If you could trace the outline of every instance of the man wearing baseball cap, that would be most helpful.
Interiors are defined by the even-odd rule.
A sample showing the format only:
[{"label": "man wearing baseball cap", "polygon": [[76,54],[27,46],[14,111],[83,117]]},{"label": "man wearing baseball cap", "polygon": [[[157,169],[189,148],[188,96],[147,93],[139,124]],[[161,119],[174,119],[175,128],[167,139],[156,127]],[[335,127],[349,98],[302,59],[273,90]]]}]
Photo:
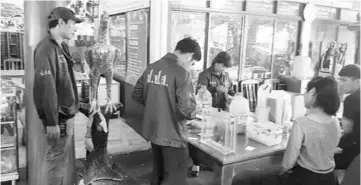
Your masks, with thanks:
[{"label": "man wearing baseball cap", "polygon": [[74,153],[74,146],[72,138],[74,126],[73,118],[78,111],[78,104],[77,89],[72,68],[73,64],[68,47],[63,41],[71,39],[76,33],[75,24],[83,21],[76,17],[73,11],[64,7],[58,7],[53,9],[48,17],[49,36],[42,40],[37,46],[34,52],[34,71],[35,75],[34,82],[34,100],[36,109],[45,129],[46,141],[46,148],[43,167],[44,185],[67,185],[74,184],[74,174],[68,174],[73,172],[66,170],[71,158],[75,158]]},{"label": "man wearing baseball cap", "polygon": [[345,94],[351,94],[345,98],[344,103],[343,115],[341,123],[344,133],[340,141],[339,146],[342,150],[342,153],[336,154],[335,157],[336,169],[346,169],[356,156],[360,155],[360,66],[353,64],[343,67],[339,73],[339,82],[341,91]]}]

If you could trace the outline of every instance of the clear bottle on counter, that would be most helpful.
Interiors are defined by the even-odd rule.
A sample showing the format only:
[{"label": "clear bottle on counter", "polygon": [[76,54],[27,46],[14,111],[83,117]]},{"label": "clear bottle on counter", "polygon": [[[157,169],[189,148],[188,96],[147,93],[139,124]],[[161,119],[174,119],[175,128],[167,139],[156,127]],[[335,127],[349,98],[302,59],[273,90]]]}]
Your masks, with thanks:
[{"label": "clear bottle on counter", "polygon": [[202,123],[201,140],[210,136],[212,132],[212,126],[210,121],[212,105],[212,98],[211,93],[207,90],[206,86],[201,86],[201,87],[198,91],[196,98],[197,104],[197,112],[201,115]]}]

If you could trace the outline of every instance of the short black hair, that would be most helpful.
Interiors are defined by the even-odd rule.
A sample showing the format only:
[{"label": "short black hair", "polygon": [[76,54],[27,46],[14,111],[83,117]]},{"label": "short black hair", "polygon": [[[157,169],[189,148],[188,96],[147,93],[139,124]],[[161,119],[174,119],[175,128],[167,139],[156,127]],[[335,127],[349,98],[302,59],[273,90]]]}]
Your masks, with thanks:
[{"label": "short black hair", "polygon": [[[49,29],[54,28],[58,25],[59,21],[60,20],[53,20],[49,22],[48,21],[48,25]],[[66,23],[68,23],[68,20],[70,19],[64,19],[62,20]]]},{"label": "short black hair", "polygon": [[202,57],[201,50],[201,49],[197,41],[196,40],[191,38],[190,36],[179,41],[176,46],[175,51],[178,50],[182,53],[193,53],[193,59],[197,61],[200,61]]},{"label": "short black hair", "polygon": [[221,63],[225,65],[224,66],[228,68],[232,67],[231,58],[230,54],[226,53],[228,52],[223,51],[219,53],[218,53],[214,59],[213,58],[212,65],[213,65],[217,63]]},{"label": "short black hair", "polygon": [[340,106],[340,98],[338,88],[338,84],[336,80],[332,77],[321,77],[317,76],[319,77],[315,77],[308,83],[307,87],[307,91],[309,91],[313,88],[315,88],[316,94],[316,100],[313,106],[321,108],[326,113],[330,115],[336,115],[337,112]]},{"label": "short black hair", "polygon": [[338,75],[342,77],[349,77],[351,78],[360,79],[360,66],[356,64],[345,65],[339,72]]}]

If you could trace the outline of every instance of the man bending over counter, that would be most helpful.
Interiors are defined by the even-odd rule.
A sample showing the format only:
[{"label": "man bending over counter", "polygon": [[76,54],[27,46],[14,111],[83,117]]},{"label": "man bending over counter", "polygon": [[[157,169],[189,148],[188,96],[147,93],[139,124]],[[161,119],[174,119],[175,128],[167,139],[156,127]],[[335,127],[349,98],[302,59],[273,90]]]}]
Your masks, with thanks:
[{"label": "man bending over counter", "polygon": [[186,121],[195,117],[196,104],[191,77],[189,69],[195,62],[201,60],[201,50],[199,44],[194,40],[190,38],[186,38],[178,42],[174,52],[167,54],[159,60],[149,65],[134,87],[132,98],[138,102],[145,106],[144,113],[144,118],[142,131],[142,135],[150,141],[153,154],[153,172],[151,181],[151,185],[185,185],[188,171],[188,155]]}]

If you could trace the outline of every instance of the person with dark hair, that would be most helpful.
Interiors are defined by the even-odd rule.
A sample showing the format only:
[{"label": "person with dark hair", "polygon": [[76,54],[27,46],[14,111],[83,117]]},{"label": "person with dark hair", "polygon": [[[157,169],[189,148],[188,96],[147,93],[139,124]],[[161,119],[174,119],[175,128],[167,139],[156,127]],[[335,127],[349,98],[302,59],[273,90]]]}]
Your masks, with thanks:
[{"label": "person with dark hair", "polygon": [[159,60],[149,65],[134,87],[132,98],[144,106],[144,115],[143,120],[142,135],[151,142],[153,157],[153,172],[151,180],[151,185],[185,185],[186,183],[188,164],[188,155],[186,121],[195,118],[196,103],[191,76],[189,71],[191,66],[197,61],[201,60],[201,50],[197,41],[190,38],[186,38],[178,42],[174,52],[168,53]]},{"label": "person with dark hair", "polygon": [[[200,86],[206,86],[208,91],[212,94],[212,105],[213,107],[221,109],[225,111],[229,111],[229,107],[230,101],[229,95],[233,96],[235,93],[233,87],[232,82],[228,74],[225,70],[231,67],[231,56],[227,52],[221,51],[223,52],[218,53],[214,59],[213,59],[211,67],[200,73],[198,79],[197,85],[196,92],[202,87]],[[190,155],[193,161],[193,165],[191,171],[192,176],[198,176],[200,171],[200,165],[196,158],[194,153],[195,149],[190,144],[189,147]]]},{"label": "person with dark hair", "polygon": [[343,135],[340,142],[339,146],[343,152],[335,154],[336,169],[346,169],[355,157],[360,154],[360,68],[357,64],[352,64],[346,66],[340,70],[339,74],[339,80],[341,92],[350,95],[345,98],[343,106],[343,114],[341,122],[343,130]]},{"label": "person with dark hair", "polygon": [[197,90],[202,86],[206,86],[208,90],[212,95],[212,107],[219,108],[225,111],[229,111],[229,107],[230,101],[229,95],[233,96],[235,93],[233,89],[233,85],[228,73],[227,74],[226,69],[231,67],[231,55],[224,51],[217,54],[215,58],[213,59],[211,67],[210,67],[201,73],[199,75],[198,81]]},{"label": "person with dark hair", "polygon": [[331,77],[316,77],[307,84],[307,91],[304,96],[305,107],[309,110],[305,116],[297,118],[294,122],[282,163],[282,169],[281,174],[286,176],[284,184],[287,185],[320,185],[318,184],[336,185],[336,179],[333,172],[335,165],[333,155],[337,148],[338,143],[341,136],[341,130],[339,122],[335,115],[339,108],[340,104],[340,100],[338,92],[338,83]]},{"label": "person with dark hair", "polygon": [[58,7],[53,9],[48,17],[49,35],[38,44],[34,52],[34,73],[35,73],[33,90],[34,94],[34,102],[39,117],[42,121],[46,135],[46,148],[43,169],[44,185],[61,185],[74,184],[73,171],[67,169],[69,164],[73,159],[75,162],[73,137],[74,127],[73,118],[78,111],[78,99],[77,88],[74,76],[73,67],[73,60],[70,55],[68,45],[63,41],[70,40],[75,34],[75,24],[84,21],[75,17],[74,12],[67,8],[63,7]]}]

